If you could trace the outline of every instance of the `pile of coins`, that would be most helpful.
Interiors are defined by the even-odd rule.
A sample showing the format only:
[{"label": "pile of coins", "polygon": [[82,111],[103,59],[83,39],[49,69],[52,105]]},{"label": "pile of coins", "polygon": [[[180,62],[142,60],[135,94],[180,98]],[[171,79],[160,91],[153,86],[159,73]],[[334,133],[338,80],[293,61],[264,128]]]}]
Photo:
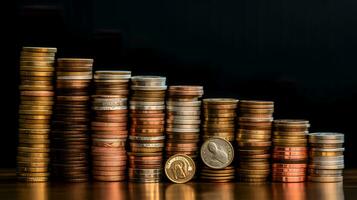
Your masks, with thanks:
[{"label": "pile of coins", "polygon": [[237,147],[238,167],[237,171],[240,181],[247,182],[263,182],[267,181],[270,174],[270,162],[271,134],[274,106],[274,102],[270,101],[257,101],[241,100],[239,103],[239,107],[237,124],[238,128],[236,133]]},{"label": "pile of coins", "polygon": [[19,121],[19,141],[17,157],[17,173],[19,181],[36,182],[43,182],[48,180],[49,174],[49,162],[50,142],[49,138],[51,125],[52,107],[54,103],[53,96],[54,96],[53,87],[54,64],[56,48],[38,47],[23,47],[20,60],[20,77],[21,81],[19,86],[20,92]]},{"label": "pile of coins", "polygon": [[344,134],[338,133],[323,132],[321,133],[310,133],[308,137],[309,137],[309,147],[310,145],[309,153],[308,180],[314,182],[343,182],[344,157],[344,150],[343,146],[344,140]]},{"label": "pile of coins", "polygon": [[126,176],[127,157],[125,147],[128,134],[127,125],[127,115],[128,111],[127,106],[127,101],[129,90],[129,82],[131,75],[131,71],[96,71],[94,75],[94,95],[92,95],[92,104],[93,116],[91,124],[92,133],[91,136],[92,144],[91,148],[92,170],[93,179],[99,181],[121,181],[125,180]]},{"label": "pile of coins", "polygon": [[281,182],[302,182],[306,180],[306,176],[307,160],[308,156],[307,151],[307,138],[308,130],[310,126],[309,121],[303,120],[274,120],[273,145],[274,146],[272,155],[273,159],[272,170],[272,181]]},{"label": "pile of coins", "polygon": [[153,182],[158,182],[162,179],[163,165],[162,167],[164,144],[165,138],[164,134],[165,112],[165,93],[167,88],[166,83],[166,78],[158,76],[134,76],[130,79],[132,83],[131,87],[132,93],[130,101],[130,133],[129,140],[131,152],[129,153],[129,180],[135,182],[144,182],[148,183]]},{"label": "pile of coins", "polygon": [[231,164],[234,158],[234,148],[230,142],[220,137],[212,137],[203,143],[201,147],[200,153],[202,161],[203,161],[204,165],[201,169],[200,178],[205,181],[210,182],[228,182],[232,181],[235,177],[235,169]]},{"label": "pile of coins", "polygon": [[203,86],[169,86],[168,91],[168,97],[166,103],[166,159],[176,154],[184,154],[190,156],[193,160],[197,160],[197,157],[200,128],[200,113],[201,103],[200,99],[203,94]]},{"label": "pile of coins", "polygon": [[57,179],[72,182],[82,182],[88,180],[88,156],[89,142],[88,133],[90,129],[89,122],[90,124],[90,99],[93,59],[69,58],[57,58],[56,78],[56,98],[55,113],[53,123],[53,129],[51,133],[51,141],[52,171]]}]

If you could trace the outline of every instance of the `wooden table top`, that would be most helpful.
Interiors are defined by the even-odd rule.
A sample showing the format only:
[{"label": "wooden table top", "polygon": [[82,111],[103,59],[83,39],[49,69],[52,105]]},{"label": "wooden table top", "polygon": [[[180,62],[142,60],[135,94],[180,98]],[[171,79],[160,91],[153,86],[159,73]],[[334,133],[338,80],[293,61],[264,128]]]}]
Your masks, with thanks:
[{"label": "wooden table top", "polygon": [[233,199],[243,199],[266,200],[275,199],[303,200],[307,199],[320,200],[318,199],[327,200],[357,199],[357,169],[353,169],[345,170],[344,183],[270,183],[262,184],[232,183],[222,183],[218,184],[208,183],[198,183],[194,182],[185,184],[173,184],[169,183],[149,184],[139,184],[122,182],[104,182],[82,183],[24,183],[16,182],[14,170],[8,170],[0,169],[0,200],[20,199],[39,200],[55,199],[53,200],[69,200],[73,199],[77,200],[98,199],[102,200],[141,199],[157,200],[166,199],[190,200],[197,199],[213,200],[220,199],[228,200]]}]

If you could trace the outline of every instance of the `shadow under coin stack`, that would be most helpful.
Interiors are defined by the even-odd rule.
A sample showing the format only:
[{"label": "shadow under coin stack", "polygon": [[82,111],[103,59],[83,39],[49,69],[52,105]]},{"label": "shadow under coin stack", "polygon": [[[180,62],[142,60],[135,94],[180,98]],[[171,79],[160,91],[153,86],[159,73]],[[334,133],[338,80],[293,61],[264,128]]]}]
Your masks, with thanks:
[{"label": "shadow under coin stack", "polygon": [[344,150],[343,146],[344,140],[344,134],[336,133],[323,132],[321,133],[309,133],[309,147],[310,145],[309,153],[308,180],[314,182],[343,182],[344,157]]},{"label": "shadow under coin stack", "polygon": [[53,89],[54,62],[55,58],[56,48],[39,47],[23,47],[20,60],[20,77],[21,81],[20,86],[19,127],[19,143],[17,155],[17,176],[19,181],[34,182],[44,182],[48,180],[49,174],[49,166],[50,139],[49,141],[52,111],[52,107],[54,102],[53,98],[54,94]]},{"label": "shadow under coin stack", "polygon": [[242,100],[239,102],[238,123],[239,128],[238,128],[236,133],[238,160],[238,167],[237,171],[240,181],[247,182],[266,182],[270,174],[270,163],[271,133],[273,118],[274,102],[270,101],[254,101]]},{"label": "shadow under coin stack", "polygon": [[135,182],[153,183],[161,181],[163,170],[163,153],[165,137],[164,134],[165,106],[166,78],[158,76],[133,76],[131,79],[131,87],[132,95],[130,101],[130,134],[129,138],[131,152],[128,153],[129,157],[129,180]]},{"label": "shadow under coin stack", "polygon": [[307,150],[307,138],[308,130],[310,126],[309,122],[305,120],[274,120],[273,145],[274,146],[272,156],[273,156],[272,173],[272,181],[279,182],[304,182],[306,179],[307,157],[308,159]]},{"label": "shadow under coin stack", "polygon": [[166,113],[167,111],[166,120],[166,159],[176,154],[184,154],[189,156],[196,161],[197,157],[200,128],[201,103],[200,99],[203,94],[203,86],[169,86],[168,93],[168,97],[166,103]]},{"label": "shadow under coin stack", "polygon": [[127,106],[127,100],[129,91],[128,87],[131,75],[131,71],[96,71],[94,75],[94,95],[92,95],[92,101],[93,119],[91,123],[92,135],[91,133],[92,144],[91,148],[92,170],[93,179],[99,181],[121,181],[125,180],[126,176],[127,157],[125,148],[126,140],[128,135],[127,124],[127,115],[128,111]]},{"label": "shadow under coin stack", "polygon": [[88,180],[88,153],[89,143],[88,133],[90,129],[89,125],[90,121],[90,109],[89,105],[90,101],[90,90],[92,75],[92,71],[93,59],[67,58],[59,58],[57,61],[56,75],[57,73],[56,88],[56,98],[55,113],[53,123],[53,130],[51,133],[51,141],[52,171],[54,174],[56,179],[71,182],[82,182]]},{"label": "shadow under coin stack", "polygon": [[[207,141],[211,138],[219,137],[224,139],[232,143],[235,139],[235,126],[236,112],[238,101],[237,99],[225,98],[207,98],[203,100],[203,116],[204,118],[202,128],[202,137],[203,141]],[[231,181],[235,179],[235,170],[233,164],[223,168],[213,168],[204,164],[201,169],[200,178],[203,180],[210,182],[227,182]]]}]

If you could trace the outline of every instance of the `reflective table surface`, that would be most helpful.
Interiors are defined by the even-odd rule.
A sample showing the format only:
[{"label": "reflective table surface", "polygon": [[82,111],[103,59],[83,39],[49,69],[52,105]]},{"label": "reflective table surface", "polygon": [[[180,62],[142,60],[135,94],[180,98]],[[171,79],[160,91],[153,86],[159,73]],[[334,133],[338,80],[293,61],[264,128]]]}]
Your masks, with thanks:
[{"label": "reflective table surface", "polygon": [[51,199],[66,200],[98,199],[102,200],[141,199],[157,200],[166,199],[175,199],[184,200],[203,199],[207,200],[216,199],[222,199],[226,200],[235,199],[255,199],[253,200],[277,199],[302,200],[309,199],[320,200],[318,199],[329,200],[352,199],[357,199],[357,170],[346,170],[345,175],[345,179],[343,183],[274,183],[258,184],[236,183],[221,183],[217,184],[207,183],[199,183],[195,182],[183,184],[160,183],[156,184],[147,184],[111,182],[71,183],[24,183],[16,182],[12,173],[7,170],[0,170],[0,200],[20,199],[43,200]]}]

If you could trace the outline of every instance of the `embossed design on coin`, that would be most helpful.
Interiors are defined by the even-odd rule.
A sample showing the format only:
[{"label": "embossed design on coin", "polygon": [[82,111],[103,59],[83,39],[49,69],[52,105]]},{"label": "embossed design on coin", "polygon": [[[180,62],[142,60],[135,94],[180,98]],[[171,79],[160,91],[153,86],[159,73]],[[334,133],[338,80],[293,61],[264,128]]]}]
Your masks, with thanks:
[{"label": "embossed design on coin", "polygon": [[211,168],[216,169],[222,169],[228,166],[232,163],[234,155],[234,151],[233,147],[230,142],[222,138],[216,137],[208,140],[202,145],[201,150],[201,158],[205,165],[206,165]]},{"label": "embossed design on coin", "polygon": [[191,180],[193,177],[196,171],[195,164],[191,157],[188,156],[183,154],[177,154],[172,156],[166,161],[165,168],[165,173],[169,180],[170,180],[175,183],[185,183]]}]

